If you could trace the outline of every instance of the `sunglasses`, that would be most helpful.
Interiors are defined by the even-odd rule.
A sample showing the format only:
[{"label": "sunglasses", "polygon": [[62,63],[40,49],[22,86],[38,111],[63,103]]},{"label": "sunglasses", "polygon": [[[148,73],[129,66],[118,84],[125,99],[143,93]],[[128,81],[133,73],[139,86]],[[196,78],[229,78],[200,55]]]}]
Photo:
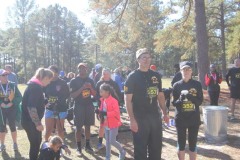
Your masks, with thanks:
[{"label": "sunglasses", "polygon": [[0,76],[4,77],[8,75],[6,74],[2,74],[4,75],[0,75]]}]

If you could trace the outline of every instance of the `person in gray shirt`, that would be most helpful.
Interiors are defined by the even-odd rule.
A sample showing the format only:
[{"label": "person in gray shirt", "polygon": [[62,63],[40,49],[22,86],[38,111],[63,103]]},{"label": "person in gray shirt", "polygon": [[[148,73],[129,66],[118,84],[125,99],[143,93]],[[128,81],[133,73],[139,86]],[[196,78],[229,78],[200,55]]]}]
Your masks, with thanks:
[{"label": "person in gray shirt", "polygon": [[14,83],[17,87],[18,83],[18,79],[16,74],[14,73],[11,65],[6,65],[5,68],[5,70],[9,72],[8,76],[8,80],[12,82],[14,82]]}]

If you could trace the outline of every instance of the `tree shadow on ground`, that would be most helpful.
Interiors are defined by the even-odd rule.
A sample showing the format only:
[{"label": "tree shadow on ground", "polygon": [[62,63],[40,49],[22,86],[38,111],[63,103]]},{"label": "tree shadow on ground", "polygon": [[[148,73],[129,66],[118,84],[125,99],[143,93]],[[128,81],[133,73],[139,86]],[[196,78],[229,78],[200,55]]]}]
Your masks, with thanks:
[{"label": "tree shadow on ground", "polygon": [[199,147],[196,149],[198,150],[197,152],[198,154],[203,156],[206,157],[211,158],[215,158],[225,160],[234,160],[231,158],[232,157],[226,154],[213,149],[206,149]]}]

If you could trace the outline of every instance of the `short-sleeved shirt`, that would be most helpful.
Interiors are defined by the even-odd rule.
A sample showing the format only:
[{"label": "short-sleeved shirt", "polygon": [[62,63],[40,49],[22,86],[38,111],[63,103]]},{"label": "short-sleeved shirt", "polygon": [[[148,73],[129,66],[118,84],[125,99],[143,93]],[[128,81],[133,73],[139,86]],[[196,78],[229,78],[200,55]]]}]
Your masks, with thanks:
[{"label": "short-sleeved shirt", "polygon": [[[229,86],[236,88],[239,88],[240,86],[240,68],[231,68],[226,75],[226,80]],[[230,83],[229,80],[229,76],[230,78]]]},{"label": "short-sleeved shirt", "polygon": [[43,118],[45,108],[44,104],[44,100],[43,89],[40,85],[33,82],[30,82],[24,93],[22,103],[22,122],[31,122],[32,120],[30,116],[28,111],[28,107],[31,108],[36,108],[38,116],[40,120]]},{"label": "short-sleeved shirt", "polygon": [[161,81],[160,74],[151,70],[149,70],[145,72],[138,70],[134,70],[136,71],[131,72],[128,77],[126,81],[124,86],[124,90],[125,94],[133,94],[132,100],[133,110],[134,116],[137,118],[141,118],[146,116],[147,115],[156,116],[160,116],[160,112],[157,99],[159,92],[162,92],[162,85]]},{"label": "short-sleeved shirt", "polygon": [[48,100],[49,106],[47,109],[49,110],[61,112],[66,112],[68,107],[66,103],[66,99],[70,96],[69,89],[66,82],[60,78],[55,81],[52,81],[45,89],[45,95]]},{"label": "short-sleeved shirt", "polygon": [[[92,105],[91,92],[90,88],[85,88],[87,89],[82,90],[81,94],[73,100],[75,101],[75,106],[88,105],[86,106],[91,105]],[[92,86],[92,88],[96,88],[94,87],[94,83],[93,80],[88,77],[86,78],[80,78],[79,76],[75,78],[70,81],[70,91],[71,93],[75,92],[79,89],[86,83],[90,83]]]}]

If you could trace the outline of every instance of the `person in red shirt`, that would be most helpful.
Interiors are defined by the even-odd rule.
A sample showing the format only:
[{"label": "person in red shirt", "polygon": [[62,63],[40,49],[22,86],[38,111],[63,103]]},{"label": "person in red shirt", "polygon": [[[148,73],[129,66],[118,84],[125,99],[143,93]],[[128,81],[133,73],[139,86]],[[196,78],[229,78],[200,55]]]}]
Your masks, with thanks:
[{"label": "person in red shirt", "polygon": [[213,105],[218,106],[218,102],[220,91],[220,85],[219,85],[222,81],[222,76],[221,74],[217,72],[216,67],[214,64],[211,64],[210,67],[210,73],[207,73],[205,76],[205,83],[207,87],[208,92],[210,99],[210,105]]}]

